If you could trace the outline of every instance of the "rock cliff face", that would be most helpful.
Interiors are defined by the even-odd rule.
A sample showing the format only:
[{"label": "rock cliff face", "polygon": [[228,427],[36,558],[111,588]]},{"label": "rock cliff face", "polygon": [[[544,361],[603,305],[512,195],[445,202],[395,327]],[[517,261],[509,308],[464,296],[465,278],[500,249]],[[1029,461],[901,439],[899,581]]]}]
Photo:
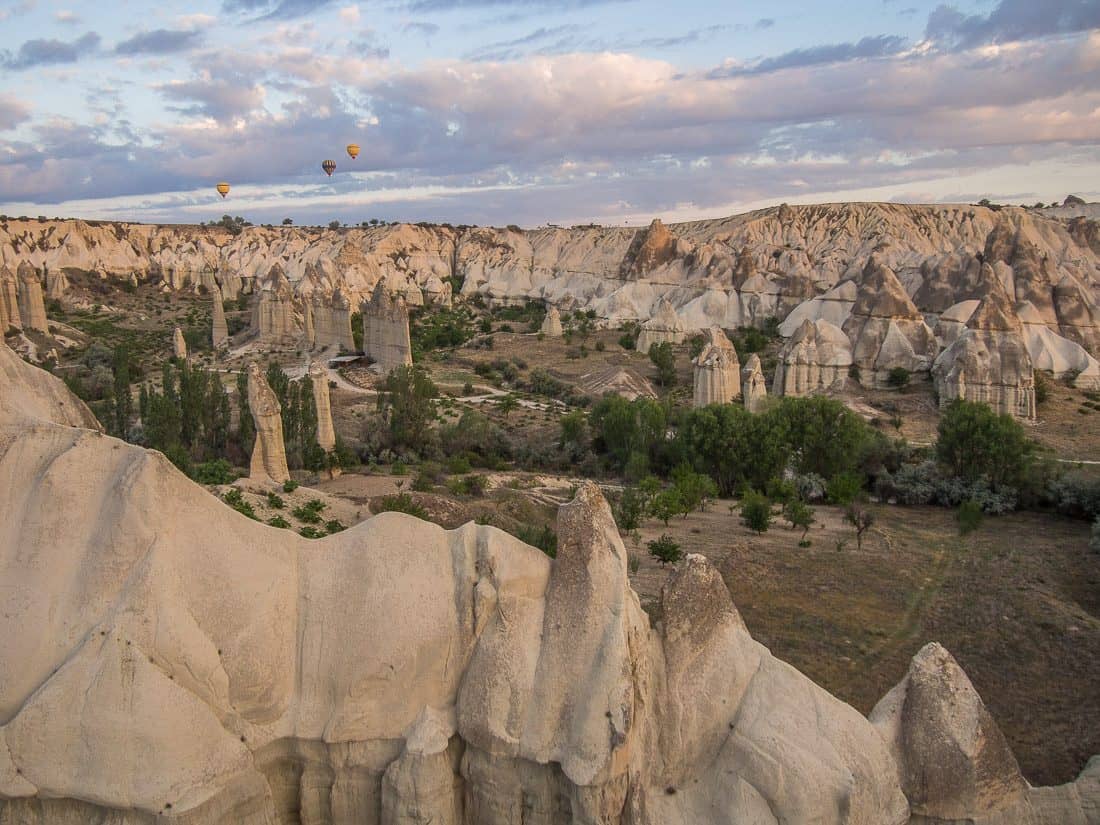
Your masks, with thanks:
[{"label": "rock cliff face", "polygon": [[957,398],[987,403],[996,411],[1027,419],[1035,419],[1036,409],[1033,363],[1026,345],[1021,322],[1004,291],[996,288],[981,301],[967,322],[967,327],[936,360],[932,373],[941,406]]},{"label": "rock cliff face", "polygon": [[807,319],[784,345],[779,354],[772,391],[776,395],[802,396],[842,387],[847,379],[853,360],[848,338],[841,329],[824,320],[811,321]]},{"label": "rock cliff face", "polygon": [[314,348],[323,348],[333,346],[343,351],[352,352],[356,351],[351,324],[351,305],[338,287],[329,297],[318,292],[314,293],[312,304],[312,319],[313,331],[310,342]]},{"label": "rock cliff face", "polygon": [[[784,319],[797,305],[823,297],[810,317],[843,326],[847,296],[825,296],[839,282],[858,279],[872,254],[898,277],[921,311],[936,313],[972,296],[975,255],[982,252],[1014,301],[1030,300],[1058,333],[1092,348],[1100,257],[1092,223],[1070,223],[1029,210],[955,206],[909,206],[873,203],[780,207],[720,219],[665,226],[658,221],[645,230],[592,226],[530,230],[398,225],[348,230],[249,227],[236,236],[216,227],[164,227],[114,223],[11,221],[0,224],[0,266],[27,263],[46,272],[91,271],[110,278],[158,281],[171,290],[218,286],[227,299],[258,288],[276,264],[282,269],[299,304],[321,282],[329,294],[338,287],[353,307],[368,299],[379,281],[406,295],[406,301],[447,302],[452,276],[466,295],[480,294],[491,302],[543,301],[564,309],[591,309],[611,323],[649,320],[665,298],[687,330],[760,324],[770,317]],[[796,317],[785,332],[791,335],[805,317]]]},{"label": "rock cliff face", "polygon": [[374,361],[372,368],[385,374],[397,366],[412,364],[408,311],[404,299],[399,295],[395,297],[391,295],[384,282],[380,282],[376,287],[370,301],[362,306],[363,340],[365,355]]},{"label": "rock cliff face", "polygon": [[867,386],[883,386],[891,370],[899,367],[914,372],[928,372],[939,349],[934,334],[892,270],[876,257],[868,261],[859,284],[857,298],[843,330],[851,342],[853,363],[859,368],[859,380]]},{"label": "rock cliff face", "polygon": [[17,271],[19,314],[23,330],[33,330],[44,333],[48,333],[48,325],[41,284],[38,274],[30,264],[22,262]]},{"label": "rock cliff face", "polygon": [[[469,524],[452,532],[399,513],[387,513],[317,542],[246,519],[179,473],[162,455],[104,436],[59,380],[27,366],[0,343],[0,576],[10,597],[0,615],[0,821],[32,825],[78,822],[286,825],[293,823],[453,823],[457,825],[725,825],[730,822],[901,825],[910,818],[909,791],[918,816],[1035,825],[1094,823],[1100,784],[1089,770],[1072,786],[1032,790],[1023,785],[987,714],[941,657],[924,654],[868,721],[768,652],[750,636],[718,572],[701,556],[690,556],[672,573],[660,597],[661,622],[654,628],[628,583],[627,556],[607,503],[590,483],[559,511],[559,551],[555,561],[494,527]],[[983,819],[1025,800],[1031,820]]]},{"label": "rock cliff face", "polygon": [[249,366],[247,387],[249,407],[255,423],[256,438],[251,457],[250,478],[255,481],[281,483],[289,479],[281,414],[281,405],[257,364],[252,362]]},{"label": "rock cliff face", "polygon": [[759,356],[753,352],[746,362],[741,375],[741,384],[744,407],[751,413],[756,413],[762,410],[767,397],[766,381]]},{"label": "rock cliff face", "polygon": [[713,327],[704,332],[705,341],[702,351],[693,361],[693,406],[700,407],[716,403],[728,403],[741,394],[740,363],[735,349],[724,332],[718,328]]}]

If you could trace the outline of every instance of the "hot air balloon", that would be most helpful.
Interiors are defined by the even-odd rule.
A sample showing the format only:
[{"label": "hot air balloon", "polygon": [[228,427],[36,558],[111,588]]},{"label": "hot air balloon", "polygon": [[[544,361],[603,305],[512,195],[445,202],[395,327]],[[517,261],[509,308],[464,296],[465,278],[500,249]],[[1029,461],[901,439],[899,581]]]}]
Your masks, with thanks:
[{"label": "hot air balloon", "polygon": [[360,148],[358,144],[352,143],[347,146],[346,149],[347,153],[352,159],[356,159],[360,152]]},{"label": "hot air balloon", "polygon": [[322,168],[328,176],[332,175],[336,168],[336,164],[334,160],[328,159],[321,164]]},{"label": "hot air balloon", "polygon": [[230,184],[226,182],[219,182],[216,186],[216,190],[222,197],[224,199],[230,190]]}]

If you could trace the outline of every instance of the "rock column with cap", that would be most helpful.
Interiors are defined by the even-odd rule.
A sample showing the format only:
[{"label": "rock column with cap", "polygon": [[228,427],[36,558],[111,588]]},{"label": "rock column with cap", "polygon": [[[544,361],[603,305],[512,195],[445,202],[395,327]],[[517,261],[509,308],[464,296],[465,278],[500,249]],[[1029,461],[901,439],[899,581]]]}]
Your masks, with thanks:
[{"label": "rock column with cap", "polygon": [[229,338],[227,323],[223,303],[223,295],[216,285],[211,291],[213,297],[212,314],[212,345],[215,350],[223,348],[228,346]]},{"label": "rock column with cap", "polygon": [[25,261],[20,264],[18,271],[18,304],[23,330],[34,330],[44,333],[48,333],[48,326],[41,284],[37,273],[31,265]]},{"label": "rock column with cap", "polygon": [[694,372],[694,388],[693,406],[701,407],[717,403],[728,403],[741,393],[740,366],[736,351],[722,329],[713,327],[705,331],[706,341],[699,355],[693,360]]},{"label": "rock column with cap", "polygon": [[375,361],[371,368],[378,372],[388,372],[395,367],[412,364],[408,312],[404,298],[391,296],[384,281],[380,280],[376,286],[370,300],[362,306],[364,348],[366,356]]},{"label": "rock column with cap", "polygon": [[181,361],[185,361],[188,356],[187,345],[180,327],[176,326],[173,332],[173,349],[175,358]]},{"label": "rock column with cap", "polygon": [[547,311],[540,329],[540,331],[544,336],[551,337],[562,337],[563,331],[560,314],[556,307],[550,306]]},{"label": "rock column with cap", "polygon": [[286,457],[280,403],[257,364],[251,363],[248,369],[248,400],[256,431],[256,439],[251,458],[249,479],[256,481],[286,482],[290,477]]},{"label": "rock column with cap", "polygon": [[327,453],[332,451],[335,447],[335,435],[331,410],[331,401],[327,369],[319,362],[313,362],[309,368],[308,373],[312,386],[317,418],[317,440],[320,447]]},{"label": "rock column with cap", "polygon": [[760,360],[758,355],[754,353],[749,358],[742,370],[741,377],[742,392],[745,409],[751,413],[756,413],[762,410],[767,398],[766,382],[764,377]]},{"label": "rock column with cap", "polygon": [[11,329],[22,329],[22,323],[19,308],[17,279],[15,274],[8,266],[0,267],[0,335]]}]

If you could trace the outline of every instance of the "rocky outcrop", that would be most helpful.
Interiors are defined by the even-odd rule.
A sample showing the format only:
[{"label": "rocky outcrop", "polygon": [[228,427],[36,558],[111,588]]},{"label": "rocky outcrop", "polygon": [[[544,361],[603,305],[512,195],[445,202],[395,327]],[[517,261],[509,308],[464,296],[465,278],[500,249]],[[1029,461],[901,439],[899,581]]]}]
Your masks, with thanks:
[{"label": "rocky outcrop", "polygon": [[178,360],[183,361],[187,360],[188,354],[187,345],[180,326],[174,327],[172,340],[174,357]]},{"label": "rocky outcrop", "polygon": [[25,262],[20,264],[17,271],[19,315],[21,322],[22,330],[33,330],[43,333],[49,332],[42,289],[38,274],[32,266]]},{"label": "rocky outcrop", "polygon": [[404,300],[401,296],[393,297],[381,281],[376,287],[369,302],[361,307],[363,330],[364,354],[373,361],[372,369],[386,374],[395,367],[412,364],[408,311]]},{"label": "rocky outcrop", "polygon": [[850,316],[857,297],[858,288],[854,280],[846,280],[824,293],[801,303],[790,312],[780,325],[779,332],[786,337],[792,336],[806,320],[814,321],[823,320],[837,327],[842,327]]},{"label": "rocky outcrop", "polygon": [[313,328],[311,342],[313,347],[318,348],[335,347],[344,352],[356,352],[351,322],[351,305],[340,289],[335,289],[331,295],[326,297],[315,291],[313,298],[311,323]]},{"label": "rocky outcrop", "polygon": [[442,280],[434,274],[425,279],[422,289],[424,303],[429,306],[442,307],[450,307],[452,303],[452,286],[450,282]]},{"label": "rocky outcrop", "polygon": [[1067,275],[1054,287],[1053,294],[1054,309],[1062,336],[1079,344],[1093,356],[1100,357],[1100,307],[1086,292],[1076,278]]},{"label": "rocky outcrop", "polygon": [[751,413],[758,413],[764,408],[767,397],[766,381],[759,356],[755,353],[751,354],[741,372],[741,386],[744,408]]},{"label": "rocky outcrop", "polygon": [[1100,363],[1085,350],[1079,343],[1060,336],[1043,323],[1041,316],[1030,302],[1023,302],[1014,308],[1021,322],[1025,344],[1035,369],[1047,371],[1057,378],[1073,378],[1073,386],[1082,389],[1100,389]]},{"label": "rocky outcrop", "polygon": [[295,319],[295,304],[293,290],[281,266],[276,264],[269,271],[266,278],[260,286],[257,297],[254,303],[252,325],[261,343],[278,344],[290,343],[300,334]]},{"label": "rocky outcrop", "polygon": [[714,326],[704,332],[705,342],[700,353],[693,361],[693,406],[700,407],[716,403],[721,404],[728,403],[741,394],[740,365],[736,350],[723,330]]},{"label": "rocky outcrop", "polygon": [[997,277],[991,265],[969,251],[965,250],[936,259],[930,259],[920,266],[921,284],[913,296],[913,304],[923,312],[935,314],[942,313],[949,307],[968,300],[979,300],[996,286],[1004,286]]},{"label": "rocky outcrop", "polygon": [[1100,821],[1100,760],[1094,758],[1076,782],[1053,788],[1031,788],[1025,780],[1004,737],[968,677],[949,652],[937,643],[929,643],[915,655],[905,676],[873,709],[869,718],[887,742],[899,770],[902,786],[910,805],[914,824],[969,822],[978,825],[1090,825]]},{"label": "rocky outcrop", "polygon": [[642,324],[636,344],[637,350],[643,353],[647,353],[652,345],[666,342],[674,344],[681,343],[686,337],[687,333],[683,322],[679,319],[673,306],[667,299],[661,298],[658,303],[654,314]]},{"label": "rocky outcrop", "polygon": [[560,314],[556,307],[551,306],[547,310],[539,331],[546,337],[561,337],[563,332]]},{"label": "rocky outcrop", "polygon": [[[753,641],[716,569],[695,554],[676,567],[662,590],[654,627],[629,584],[627,555],[609,507],[594,484],[584,484],[559,512],[555,561],[496,528],[471,523],[450,532],[402,513],[385,513],[317,542],[249,520],[182,475],[161,455],[84,428],[86,409],[52,376],[40,377],[0,344],[0,574],[10,597],[0,615],[0,821],[275,825],[280,822],[445,823],[576,825],[725,825],[730,822],[904,825],[911,807],[924,824],[951,818],[989,825],[1095,823],[1100,766],[1062,788],[1028,789],[964,675],[934,649],[919,655],[905,681],[881,702],[870,722]],[[1006,817],[1017,802],[1027,817]]]},{"label": "rocky outcrop", "polygon": [[280,403],[257,364],[253,363],[248,366],[247,390],[249,407],[255,424],[256,438],[251,457],[249,479],[255,481],[281,483],[290,478],[286,456]]},{"label": "rocky outcrop", "polygon": [[772,391],[774,395],[795,396],[804,396],[820,391],[826,391],[842,387],[847,379],[853,360],[848,338],[841,329],[824,320],[813,321],[805,320],[796,332],[784,345],[779,353]]},{"label": "rocky outcrop", "polygon": [[55,300],[59,301],[64,298],[69,288],[69,281],[67,275],[62,270],[48,270],[46,274],[46,297],[51,301]]},{"label": "rocky outcrop", "polygon": [[630,368],[610,366],[605,369],[582,375],[577,383],[578,389],[585,394],[597,399],[609,394],[617,395],[630,400],[640,397],[654,399],[658,397],[653,385],[643,376]]},{"label": "rocky outcrop", "polygon": [[853,363],[858,367],[860,382],[868,386],[884,386],[891,370],[900,367],[912,373],[928,371],[938,351],[934,334],[894,273],[877,258],[871,258],[864,269],[850,317],[843,325],[843,330],[850,340]]},{"label": "rocky outcrop", "polygon": [[995,411],[1033,420],[1036,414],[1033,363],[1024,340],[1023,327],[1003,290],[996,289],[981,301],[967,322],[967,327],[936,360],[931,374],[942,406],[957,398],[988,403]]},{"label": "rocky outcrop", "polygon": [[229,336],[227,322],[224,310],[223,295],[216,285],[211,291],[212,299],[212,346],[215,351],[228,347],[229,343]]},{"label": "rocky outcrop", "polygon": [[644,277],[682,256],[682,251],[678,249],[679,241],[659,219],[653,219],[648,228],[637,231],[620,265],[620,277],[628,280]]},{"label": "rocky outcrop", "polygon": [[10,267],[2,266],[0,270],[0,337],[10,329],[22,329],[22,324],[19,307],[18,294],[18,282],[17,277]]},{"label": "rocky outcrop", "polygon": [[312,386],[317,422],[317,441],[320,447],[326,452],[331,452],[335,447],[335,433],[333,424],[328,372],[322,363],[313,361],[308,370],[308,375]]}]

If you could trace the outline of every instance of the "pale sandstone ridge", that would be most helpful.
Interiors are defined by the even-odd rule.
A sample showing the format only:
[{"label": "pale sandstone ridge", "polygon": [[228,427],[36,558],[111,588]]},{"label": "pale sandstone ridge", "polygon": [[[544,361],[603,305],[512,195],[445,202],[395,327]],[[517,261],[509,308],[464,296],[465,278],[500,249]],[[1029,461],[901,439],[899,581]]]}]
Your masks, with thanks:
[{"label": "pale sandstone ridge", "polygon": [[852,361],[858,369],[860,382],[867,386],[883,386],[892,368],[903,368],[911,372],[928,372],[938,352],[935,336],[893,271],[877,257],[872,257],[863,271],[855,303],[842,329],[851,342]]},{"label": "pale sandstone ridge", "polygon": [[252,825],[426,823],[461,825],[727,825],[732,822],[892,825],[914,822],[966,821],[988,825],[1095,825],[1100,807],[1100,761],[1067,787],[1029,789],[964,674],[934,647],[919,654],[905,680],[874,711],[872,724],[752,640],[716,568],[692,554],[673,571],[660,596],[660,623],[654,628],[628,583],[627,556],[608,505],[595,485],[586,483],[559,513],[556,561],[493,527],[470,524],[451,532],[403,514],[386,513],[316,542],[246,519],[182,475],[161,455],[81,427],[95,422],[59,380],[27,366],[0,344],[0,577],[12,597],[0,615],[0,821],[30,825],[94,822]]},{"label": "pale sandstone ridge", "polygon": [[1021,774],[1015,757],[971,682],[952,656],[938,643],[928,643],[914,657],[905,678],[874,707],[869,718],[885,739],[899,768],[902,787],[908,798],[914,823],[973,823],[977,825],[1092,825],[1100,821],[1100,760],[1094,757],[1076,782],[1053,788],[1031,788]]},{"label": "pale sandstone ridge", "polygon": [[757,413],[763,410],[767,397],[766,381],[758,353],[751,354],[742,370],[741,379],[743,402],[745,409],[751,413]]},{"label": "pale sandstone ridge", "polygon": [[41,285],[38,274],[32,266],[24,262],[19,265],[17,273],[19,317],[24,330],[33,330],[44,333],[48,333],[48,325]]},{"label": "pale sandstone ridge", "polygon": [[228,327],[223,304],[224,299],[220,289],[216,285],[212,291],[212,346],[216,350],[228,347],[229,341]]},{"label": "pale sandstone ridge", "polygon": [[282,483],[290,478],[286,456],[280,403],[257,364],[252,362],[248,368],[247,390],[249,407],[255,424],[256,438],[252,453],[250,467],[250,479],[254,481]]},{"label": "pale sandstone ridge", "polygon": [[716,327],[712,327],[705,331],[705,341],[701,352],[693,361],[693,406],[700,407],[716,403],[728,403],[741,394],[740,364],[735,348],[722,329]]},{"label": "pale sandstone ridge", "polygon": [[188,354],[187,345],[180,327],[175,325],[173,332],[173,353],[176,359],[182,361],[187,360]]},{"label": "pale sandstone ridge", "polygon": [[0,336],[10,329],[22,329],[22,323],[19,309],[17,276],[9,266],[1,266],[0,271]]},{"label": "pale sandstone ridge", "polygon": [[408,309],[403,296],[392,296],[384,282],[379,282],[375,288],[370,300],[361,307],[363,335],[364,354],[373,361],[372,369],[385,373],[396,367],[412,364]]},{"label": "pale sandstone ridge", "polygon": [[311,382],[317,418],[317,441],[320,447],[327,453],[332,451],[335,447],[335,433],[333,424],[328,372],[322,363],[313,361],[308,370],[308,375]]},{"label": "pale sandstone ridge", "polygon": [[563,333],[561,318],[560,314],[556,307],[552,306],[548,308],[539,331],[547,337],[561,337]]},{"label": "pale sandstone ridge", "polygon": [[936,359],[932,374],[941,407],[958,398],[987,403],[996,411],[1029,420],[1035,418],[1036,406],[1033,363],[1024,339],[1023,326],[1004,291],[995,288],[982,300],[967,321],[966,329]]},{"label": "pale sandstone ridge", "polygon": [[848,377],[849,370],[853,362],[851,347],[848,338],[841,329],[822,319],[814,321],[806,319],[780,350],[772,387],[773,395],[804,396],[817,392],[842,388]]}]

